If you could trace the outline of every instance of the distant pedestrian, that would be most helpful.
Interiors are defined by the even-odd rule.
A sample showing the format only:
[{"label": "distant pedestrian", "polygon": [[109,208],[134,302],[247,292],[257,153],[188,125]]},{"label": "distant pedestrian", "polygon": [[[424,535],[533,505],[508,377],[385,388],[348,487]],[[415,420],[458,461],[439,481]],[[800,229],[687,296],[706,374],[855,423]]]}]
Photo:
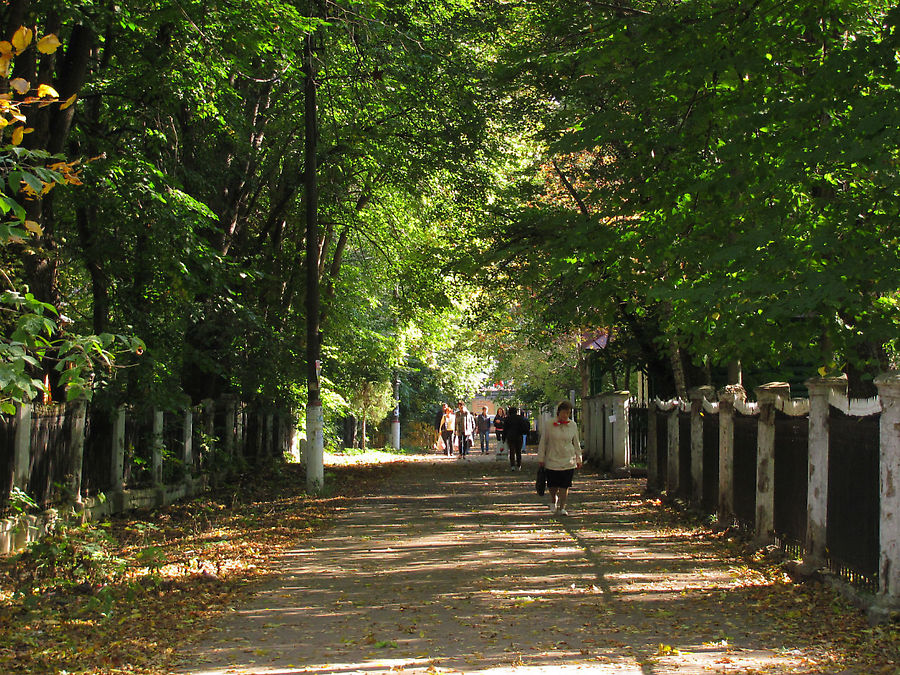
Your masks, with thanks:
[{"label": "distant pedestrian", "polygon": [[570,419],[573,406],[567,401],[562,401],[557,408],[557,418],[551,425],[547,425],[542,431],[538,449],[538,463],[545,468],[550,502],[550,512],[564,516],[569,514],[566,509],[567,498],[575,470],[583,468],[579,435],[576,423]]},{"label": "distant pedestrian", "polygon": [[516,407],[510,407],[505,423],[505,438],[509,453],[509,457],[510,465],[512,470],[521,470],[521,457],[524,439],[530,429],[530,424],[527,419],[520,415]]},{"label": "distant pedestrian", "polygon": [[463,401],[459,401],[455,416],[455,420],[454,429],[459,451],[459,458],[463,459],[467,458],[469,450],[473,444],[474,440],[475,426],[475,419],[471,412],[467,410]]},{"label": "distant pedestrian", "polygon": [[498,458],[504,454],[506,450],[505,437],[505,423],[507,418],[505,409],[499,406],[493,420],[493,425],[498,445],[498,450],[497,452]]},{"label": "distant pedestrian", "polygon": [[443,404],[438,410],[433,423],[433,427],[435,431],[435,437],[433,445],[433,449],[438,452],[444,452],[444,445],[441,436],[441,431],[445,405],[447,404]]},{"label": "distant pedestrian", "polygon": [[444,451],[448,457],[453,455],[453,441],[455,422],[455,417],[452,410],[448,404],[443,403],[443,413],[440,426],[440,431],[441,437],[444,447]]},{"label": "distant pedestrian", "polygon": [[483,406],[481,412],[476,418],[476,429],[479,436],[481,453],[486,455],[489,451],[489,443],[491,423],[491,419],[489,415],[487,406]]}]

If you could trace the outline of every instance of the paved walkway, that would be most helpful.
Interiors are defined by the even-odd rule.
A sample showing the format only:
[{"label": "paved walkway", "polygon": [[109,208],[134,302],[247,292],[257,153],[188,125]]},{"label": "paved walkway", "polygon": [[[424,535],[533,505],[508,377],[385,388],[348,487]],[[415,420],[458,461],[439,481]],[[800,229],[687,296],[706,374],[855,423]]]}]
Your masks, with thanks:
[{"label": "paved walkway", "polygon": [[642,500],[643,480],[607,481],[586,473],[576,477],[568,517],[554,517],[533,490],[534,456],[527,456],[523,472],[511,472],[505,461],[477,455],[467,462],[441,457],[403,467],[379,495],[361,499],[339,513],[335,523],[313,541],[306,541],[277,562],[283,574],[248,606],[240,607],[202,643],[186,649],[184,672],[192,675],[325,673],[528,672],[663,673],[838,672],[807,669],[808,647],[788,644],[742,574],[716,552],[715,546],[677,529],[661,529],[653,523],[657,514]]}]

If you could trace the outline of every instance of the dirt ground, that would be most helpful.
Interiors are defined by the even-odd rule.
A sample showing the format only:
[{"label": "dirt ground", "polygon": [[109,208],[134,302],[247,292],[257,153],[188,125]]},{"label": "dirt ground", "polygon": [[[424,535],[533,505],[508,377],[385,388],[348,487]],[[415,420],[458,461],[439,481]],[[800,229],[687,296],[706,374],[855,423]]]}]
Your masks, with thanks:
[{"label": "dirt ground", "polygon": [[245,606],[238,607],[199,643],[183,647],[181,675],[331,673],[525,673],[582,671],[597,673],[897,673],[900,658],[861,666],[850,661],[836,636],[863,624],[859,611],[844,605],[831,592],[813,591],[767,577],[730,554],[724,541],[661,517],[661,509],[643,497],[643,480],[606,480],[588,472],[576,475],[567,517],[553,516],[534,490],[535,455],[526,455],[522,472],[511,472],[506,461],[477,454],[467,461],[432,456],[406,465],[375,495],[354,500],[317,538],[303,542],[274,563],[280,573]]}]

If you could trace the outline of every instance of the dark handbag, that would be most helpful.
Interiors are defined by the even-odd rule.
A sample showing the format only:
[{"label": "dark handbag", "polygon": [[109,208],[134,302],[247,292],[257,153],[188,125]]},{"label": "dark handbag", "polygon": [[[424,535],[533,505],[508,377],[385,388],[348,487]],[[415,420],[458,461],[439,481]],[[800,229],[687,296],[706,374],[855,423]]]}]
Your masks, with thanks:
[{"label": "dark handbag", "polygon": [[539,496],[544,496],[546,489],[546,470],[544,466],[539,466],[537,470],[536,481],[535,485],[536,491]]}]

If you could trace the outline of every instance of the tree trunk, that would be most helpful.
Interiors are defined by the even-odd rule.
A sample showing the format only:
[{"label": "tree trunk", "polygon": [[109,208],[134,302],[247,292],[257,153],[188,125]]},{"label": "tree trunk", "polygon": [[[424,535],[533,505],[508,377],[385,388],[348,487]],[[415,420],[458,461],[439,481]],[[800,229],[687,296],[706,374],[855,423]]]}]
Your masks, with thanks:
[{"label": "tree trunk", "polygon": [[78,232],[81,239],[81,246],[87,268],[91,277],[93,304],[93,314],[92,318],[93,332],[98,334],[107,332],[108,328],[110,310],[109,281],[103,266],[103,261],[98,252],[98,245],[92,229],[96,219],[96,206],[87,207],[82,206],[77,208],[76,217],[76,223]]},{"label": "tree trunk", "polygon": [[367,446],[367,417],[364,415],[361,422],[361,431],[360,446],[363,451],[365,451]]}]

